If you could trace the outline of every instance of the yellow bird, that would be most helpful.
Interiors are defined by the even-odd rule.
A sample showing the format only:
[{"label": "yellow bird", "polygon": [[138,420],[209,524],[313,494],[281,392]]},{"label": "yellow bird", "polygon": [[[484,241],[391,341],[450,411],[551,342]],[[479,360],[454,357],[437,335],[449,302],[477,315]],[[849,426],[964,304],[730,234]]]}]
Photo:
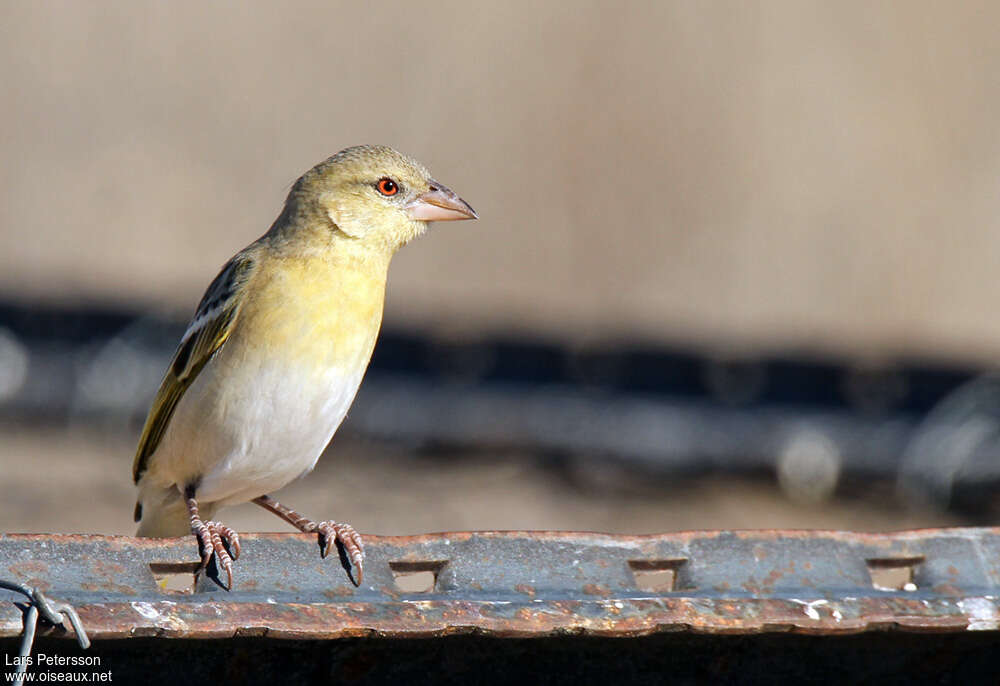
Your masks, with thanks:
[{"label": "yellow bird", "polygon": [[238,534],[211,518],[219,507],[251,501],[280,516],[301,531],[318,535],[323,558],[336,540],[344,546],[361,584],[364,552],[361,537],[346,522],[314,522],[275,501],[267,494],[311,471],[350,407],[368,364],[380,328],[388,266],[395,251],[425,231],[428,222],[478,218],[473,209],[455,193],[433,179],[423,165],[385,146],[359,146],[345,149],[309,170],[293,184],[283,209],[267,233],[230,259],[208,288],[175,353],[150,409],[133,462],[133,477],[139,491],[135,512],[139,537],[171,537],[192,533],[198,538],[202,572],[213,556],[232,588],[232,562],[241,553]]}]

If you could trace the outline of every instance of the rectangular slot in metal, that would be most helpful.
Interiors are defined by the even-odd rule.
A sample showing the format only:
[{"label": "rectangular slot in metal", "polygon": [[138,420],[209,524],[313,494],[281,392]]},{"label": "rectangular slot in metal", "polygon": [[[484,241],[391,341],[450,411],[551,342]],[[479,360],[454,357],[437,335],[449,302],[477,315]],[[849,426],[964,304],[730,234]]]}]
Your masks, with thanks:
[{"label": "rectangular slot in metal", "polygon": [[437,581],[438,575],[447,563],[447,560],[432,560],[428,561],[390,561],[389,565],[392,572],[397,590],[406,593],[428,593],[434,591]]},{"label": "rectangular slot in metal", "polygon": [[914,573],[916,566],[924,562],[925,558],[921,556],[913,557],[887,558],[875,558],[866,560],[873,588],[886,591],[899,590],[910,592],[918,589],[914,581]]},{"label": "rectangular slot in metal", "polygon": [[657,593],[672,592],[679,588],[678,578],[680,569],[687,564],[687,559],[679,558],[675,559],[640,559],[628,560],[628,565],[633,577],[636,588],[645,591]]},{"label": "rectangular slot in metal", "polygon": [[155,562],[148,565],[157,587],[161,592],[169,594],[193,594],[195,587],[195,573],[199,566],[199,562],[169,562],[165,563]]}]

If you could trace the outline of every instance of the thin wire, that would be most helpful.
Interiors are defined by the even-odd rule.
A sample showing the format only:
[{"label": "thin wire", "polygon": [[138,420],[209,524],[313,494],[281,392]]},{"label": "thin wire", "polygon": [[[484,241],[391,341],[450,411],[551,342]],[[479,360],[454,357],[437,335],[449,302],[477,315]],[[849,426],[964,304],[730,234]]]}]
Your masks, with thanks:
[{"label": "thin wire", "polygon": [[55,626],[63,626],[64,617],[69,619],[81,648],[86,649],[90,648],[90,641],[74,608],[67,603],[47,598],[41,591],[28,586],[0,579],[0,588],[16,592],[25,596],[29,601],[25,615],[18,663],[14,683],[19,685],[23,682],[36,631],[37,622],[40,614],[48,622]]}]

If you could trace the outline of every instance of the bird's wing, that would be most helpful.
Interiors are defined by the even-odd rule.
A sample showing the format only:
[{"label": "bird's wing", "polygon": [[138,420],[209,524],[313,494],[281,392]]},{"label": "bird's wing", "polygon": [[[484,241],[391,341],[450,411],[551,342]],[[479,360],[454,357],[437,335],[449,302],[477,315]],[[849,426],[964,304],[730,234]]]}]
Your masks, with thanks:
[{"label": "bird's wing", "polygon": [[156,395],[144,426],[133,463],[133,479],[138,482],[163,436],[173,413],[180,399],[205,365],[227,340],[234,327],[244,300],[243,286],[253,273],[255,261],[249,249],[235,255],[225,266],[207,289],[177,349]]}]

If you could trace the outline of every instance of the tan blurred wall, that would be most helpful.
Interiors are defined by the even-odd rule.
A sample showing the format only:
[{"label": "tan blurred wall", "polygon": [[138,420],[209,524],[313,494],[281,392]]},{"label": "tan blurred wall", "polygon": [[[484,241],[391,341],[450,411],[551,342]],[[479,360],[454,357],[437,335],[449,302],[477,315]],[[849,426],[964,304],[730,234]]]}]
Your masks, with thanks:
[{"label": "tan blurred wall", "polygon": [[478,332],[517,328],[580,341],[629,335],[737,346],[796,346],[866,355],[903,352],[1000,360],[1000,317],[996,308],[1000,252],[1000,2],[969,2],[329,3],[75,2],[4,2],[0,7],[0,296],[133,302],[188,311],[227,256],[268,228],[293,177],[333,151],[360,142],[387,142],[420,159],[481,211],[479,223],[440,226],[397,258],[391,278],[388,322]]}]

